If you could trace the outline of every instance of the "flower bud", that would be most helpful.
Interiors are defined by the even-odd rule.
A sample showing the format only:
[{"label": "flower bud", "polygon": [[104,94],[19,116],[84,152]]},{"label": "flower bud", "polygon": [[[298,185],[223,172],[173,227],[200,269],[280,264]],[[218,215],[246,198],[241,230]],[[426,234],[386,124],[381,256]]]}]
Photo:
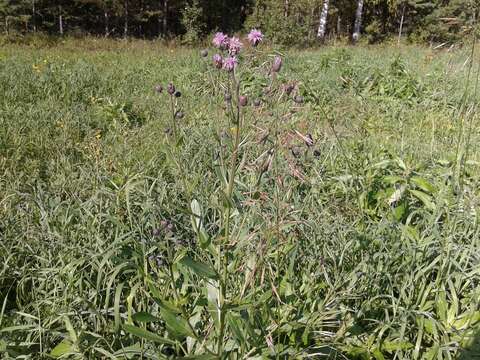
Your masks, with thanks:
[{"label": "flower bud", "polygon": [[313,138],[311,134],[308,134],[304,137],[306,138],[305,140],[305,144],[309,147],[313,146],[314,142]]},{"label": "flower bud", "polygon": [[288,84],[284,85],[284,90],[287,95],[290,95],[294,89],[294,85],[292,84]]},{"label": "flower bud", "polygon": [[247,96],[243,96],[243,95],[239,97],[239,102],[240,106],[246,106],[248,104],[248,100]]},{"label": "flower bud", "polygon": [[223,59],[221,55],[219,54],[215,54],[213,57],[213,61],[214,65],[217,69],[221,69],[223,66]]},{"label": "flower bud", "polygon": [[225,93],[224,97],[225,101],[230,102],[232,98],[231,94],[229,93]]},{"label": "flower bud", "polygon": [[160,85],[156,85],[154,88],[154,90],[158,93],[162,93],[163,91],[163,86],[159,84]]},{"label": "flower bud", "polygon": [[174,87],[173,83],[169,83],[167,87],[167,92],[171,95],[173,95],[175,92],[175,85]]},{"label": "flower bud", "polygon": [[294,98],[294,102],[298,104],[300,104],[304,102],[304,100],[303,96],[297,95]]},{"label": "flower bud", "polygon": [[176,95],[174,96],[178,98],[182,96],[180,95],[182,95],[180,91],[176,91],[174,95]]},{"label": "flower bud", "polygon": [[279,56],[275,56],[272,66],[272,71],[275,72],[279,72],[281,70],[282,64],[283,62],[281,57]]},{"label": "flower bud", "polygon": [[203,57],[207,57],[208,55],[208,50],[204,49],[202,51],[201,49],[200,55]]}]

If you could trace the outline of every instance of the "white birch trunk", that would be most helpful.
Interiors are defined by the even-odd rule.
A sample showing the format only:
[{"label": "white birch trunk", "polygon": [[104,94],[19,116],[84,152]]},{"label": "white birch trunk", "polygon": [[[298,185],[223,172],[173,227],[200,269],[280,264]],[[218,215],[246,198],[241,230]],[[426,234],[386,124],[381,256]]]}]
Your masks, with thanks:
[{"label": "white birch trunk", "polygon": [[63,7],[59,6],[59,32],[63,37],[64,31],[63,16],[62,12],[62,8]]},{"label": "white birch trunk", "polygon": [[32,0],[32,18],[33,32],[36,33],[36,13],[35,0]]},{"label": "white birch trunk", "polygon": [[128,36],[128,27],[129,9],[129,4],[128,0],[125,0],[124,3],[124,18],[125,16],[124,23],[124,38],[126,39]]},{"label": "white birch trunk", "polygon": [[352,37],[354,42],[356,42],[359,40],[360,36],[361,27],[363,10],[364,2],[364,0],[358,0],[357,3],[357,8],[356,12],[355,17],[354,29]]},{"label": "white birch trunk", "polygon": [[327,23],[329,6],[329,0],[324,0],[320,17],[319,25],[317,33],[317,38],[321,40],[323,40],[325,36]]}]

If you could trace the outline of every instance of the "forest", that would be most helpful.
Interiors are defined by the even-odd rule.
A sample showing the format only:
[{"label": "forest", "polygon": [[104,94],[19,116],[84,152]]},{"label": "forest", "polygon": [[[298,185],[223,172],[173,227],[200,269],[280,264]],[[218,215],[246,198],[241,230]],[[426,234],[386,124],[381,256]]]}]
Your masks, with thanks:
[{"label": "forest", "polygon": [[39,32],[43,34],[81,36],[89,35],[119,38],[123,37],[177,39],[183,44],[194,45],[215,31],[238,32],[252,28],[260,28],[272,42],[279,45],[304,47],[318,44],[327,40],[340,38],[358,41],[362,33],[366,42],[374,43],[394,38],[404,38],[413,43],[449,43],[464,39],[479,18],[480,0],[247,0],[0,0],[0,29],[9,37]]}]

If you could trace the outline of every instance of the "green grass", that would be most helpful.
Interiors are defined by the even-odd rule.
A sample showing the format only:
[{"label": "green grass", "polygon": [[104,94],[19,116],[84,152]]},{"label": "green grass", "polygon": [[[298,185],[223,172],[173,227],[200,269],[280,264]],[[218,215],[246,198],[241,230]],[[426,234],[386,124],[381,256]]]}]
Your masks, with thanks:
[{"label": "green grass", "polygon": [[[480,202],[480,133],[476,85],[478,53],[469,77],[468,49],[445,53],[417,47],[346,47],[287,53],[279,81],[297,80],[305,103],[247,108],[244,134],[231,209],[226,290],[230,307],[222,349],[225,358],[438,359],[477,359],[480,316],[480,230],[478,226]],[[223,91],[197,50],[175,49],[144,43],[102,43],[89,42],[73,45],[69,42],[45,50],[9,45],[0,49],[0,241],[0,354],[6,358],[45,358],[62,355],[73,358],[174,358],[216,352],[219,330],[213,311],[215,250],[202,249],[202,236],[192,223],[191,201],[196,199],[205,234],[214,245],[224,237],[222,159],[229,159],[232,144],[231,127],[224,110]],[[177,122],[181,139],[177,147],[169,140],[170,112],[166,96],[154,93],[154,84],[173,82],[182,93],[180,101],[185,117]],[[265,83],[260,62],[256,71],[244,70],[243,90],[253,101]],[[312,135],[315,143],[309,148],[295,132]],[[173,224],[173,230],[154,235],[164,220]],[[269,138],[276,144],[271,168],[264,166],[272,149]],[[163,265],[150,259],[161,254]],[[189,324],[204,343],[193,337]]]}]

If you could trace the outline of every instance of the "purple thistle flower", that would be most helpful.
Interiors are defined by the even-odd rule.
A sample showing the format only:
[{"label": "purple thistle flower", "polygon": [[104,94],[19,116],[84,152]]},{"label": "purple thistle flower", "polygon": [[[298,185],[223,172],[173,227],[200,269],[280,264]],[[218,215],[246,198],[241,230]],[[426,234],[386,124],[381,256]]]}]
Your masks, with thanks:
[{"label": "purple thistle flower", "polygon": [[243,95],[239,97],[239,102],[240,106],[246,106],[248,104],[248,100],[247,96],[243,96]]},{"label": "purple thistle flower", "polygon": [[233,37],[229,39],[228,50],[230,55],[237,55],[240,51],[243,46],[243,45],[239,38],[235,37]]},{"label": "purple thistle flower", "polygon": [[236,57],[234,56],[232,57],[228,57],[224,59],[223,64],[223,68],[228,71],[230,72],[234,70],[238,63],[238,61]]},{"label": "purple thistle flower", "polygon": [[214,66],[218,69],[221,69],[223,65],[223,59],[221,55],[219,54],[215,54],[213,57]]},{"label": "purple thistle flower", "polygon": [[263,39],[264,35],[260,31],[256,29],[252,29],[248,35],[247,37],[249,42],[254,46],[257,46]]},{"label": "purple thistle flower", "polygon": [[223,49],[227,47],[229,43],[229,39],[227,35],[221,32],[217,32],[214,36],[213,40],[212,41],[213,45],[217,48]]},{"label": "purple thistle flower", "polygon": [[275,56],[272,67],[273,72],[279,72],[281,70],[282,64],[283,62],[281,57],[279,56]]}]

